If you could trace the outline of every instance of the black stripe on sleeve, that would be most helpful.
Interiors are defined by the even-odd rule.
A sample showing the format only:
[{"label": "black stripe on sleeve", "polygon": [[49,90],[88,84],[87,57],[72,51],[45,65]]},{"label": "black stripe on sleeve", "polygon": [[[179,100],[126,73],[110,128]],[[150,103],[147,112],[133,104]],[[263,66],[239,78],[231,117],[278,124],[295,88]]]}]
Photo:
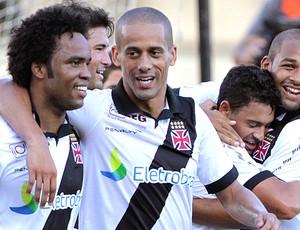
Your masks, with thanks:
[{"label": "black stripe on sleeve", "polygon": [[276,176],[273,173],[267,170],[263,171],[262,171],[251,178],[244,184],[244,187],[249,188],[247,189],[251,190],[257,185],[261,182],[271,177]]},{"label": "black stripe on sleeve", "polygon": [[236,180],[238,176],[238,172],[235,166],[233,166],[233,168],[225,175],[221,178],[215,182],[211,184],[207,185],[205,185],[206,189],[207,189],[208,193],[213,194],[214,194],[221,191],[227,187],[231,184]]}]

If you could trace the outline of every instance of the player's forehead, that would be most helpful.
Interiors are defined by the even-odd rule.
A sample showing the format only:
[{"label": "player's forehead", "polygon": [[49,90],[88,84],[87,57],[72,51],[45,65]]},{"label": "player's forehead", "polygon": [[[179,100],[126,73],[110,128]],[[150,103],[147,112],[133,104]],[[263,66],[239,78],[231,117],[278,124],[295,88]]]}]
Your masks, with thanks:
[{"label": "player's forehead", "polygon": [[59,37],[60,38],[56,40],[57,42],[57,47],[53,54],[57,59],[58,56],[63,59],[68,59],[75,56],[80,59],[85,60],[85,61],[90,59],[91,57],[91,53],[89,44],[87,40],[82,34],[78,33],[71,33],[73,34],[67,33],[65,33]]},{"label": "player's forehead", "polygon": [[94,46],[99,46],[108,47],[109,45],[108,31],[107,30],[105,27],[97,27],[89,29],[89,35],[88,40],[92,48]]},{"label": "player's forehead", "polygon": [[285,40],[283,41],[279,52],[275,55],[275,59],[280,62],[283,61],[287,60],[292,62],[296,62],[300,63],[300,40],[296,39],[292,39],[288,40]]},{"label": "player's forehead", "polygon": [[236,119],[237,123],[242,120],[243,121],[251,121],[265,125],[269,124],[274,118],[274,112],[276,112],[272,109],[271,105],[267,105],[263,103],[253,101],[248,104],[249,105],[243,106],[234,113],[233,117]]}]

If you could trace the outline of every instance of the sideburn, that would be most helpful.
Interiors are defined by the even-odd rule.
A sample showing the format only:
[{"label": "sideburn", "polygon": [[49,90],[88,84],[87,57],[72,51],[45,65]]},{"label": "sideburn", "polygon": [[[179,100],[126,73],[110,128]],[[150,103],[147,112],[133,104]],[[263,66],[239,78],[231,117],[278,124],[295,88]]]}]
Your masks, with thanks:
[{"label": "sideburn", "polygon": [[54,77],[52,69],[51,64],[47,63],[46,68],[47,68],[48,78],[50,79],[54,78]]}]

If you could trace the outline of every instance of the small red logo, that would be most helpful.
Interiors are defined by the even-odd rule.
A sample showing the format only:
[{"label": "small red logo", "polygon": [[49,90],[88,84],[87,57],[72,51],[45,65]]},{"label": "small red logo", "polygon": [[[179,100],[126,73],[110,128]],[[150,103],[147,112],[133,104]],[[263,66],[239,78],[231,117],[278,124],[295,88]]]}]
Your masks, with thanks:
[{"label": "small red logo", "polygon": [[268,142],[264,140],[262,141],[260,141],[256,149],[253,153],[252,155],[253,159],[257,160],[261,162],[265,162],[264,161],[266,158],[267,153],[270,146],[270,142]]},{"label": "small red logo", "polygon": [[80,150],[80,144],[79,146],[78,142],[72,142],[71,145],[73,153],[74,159],[74,160],[76,163],[77,164],[83,164],[83,161],[82,156]]},{"label": "small red logo", "polygon": [[172,130],[171,132],[171,136],[174,148],[176,148],[178,150],[190,150],[192,149],[191,142],[189,134],[187,130]]}]

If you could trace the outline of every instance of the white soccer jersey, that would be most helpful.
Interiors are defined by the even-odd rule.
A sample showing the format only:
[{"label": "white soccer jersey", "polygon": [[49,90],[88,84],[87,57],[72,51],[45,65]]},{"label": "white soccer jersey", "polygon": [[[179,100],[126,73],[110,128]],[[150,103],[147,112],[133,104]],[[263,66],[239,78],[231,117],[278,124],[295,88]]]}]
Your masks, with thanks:
[{"label": "white soccer jersey", "polygon": [[[79,210],[79,206],[81,202],[81,192],[83,168],[82,161],[75,163],[73,155],[70,150],[69,125],[62,125],[63,129],[58,133],[62,135],[56,138],[47,137],[51,154],[56,166],[57,172],[57,186],[58,190],[53,205],[40,209],[38,205],[34,203],[33,193],[27,196],[26,190],[28,179],[28,171],[26,163],[27,147],[24,141],[21,140],[4,120],[0,116],[0,210],[0,230],[15,229],[67,229],[72,230],[74,226]],[[80,155],[79,147],[74,146],[73,153]],[[77,143],[71,143],[76,145]]]},{"label": "white soccer jersey", "polygon": [[[299,168],[300,162],[300,156],[299,152],[300,148],[300,119],[291,122],[284,127],[271,151],[271,154],[263,164],[265,168],[271,171],[278,177],[288,182],[291,181],[300,180],[300,172]],[[190,87],[184,87],[180,88],[179,93],[181,96],[192,97],[196,103],[200,104],[207,99],[213,99],[216,103],[219,92],[216,92],[218,82],[214,88],[212,82],[205,84],[201,84]],[[296,217],[291,220],[281,220],[282,228],[284,230],[300,230],[300,213]],[[256,160],[261,157],[264,158],[264,154],[268,148],[269,142],[264,142],[259,151],[254,157]],[[280,116],[280,121],[282,118]],[[216,97],[216,99],[212,98]]]},{"label": "white soccer jersey", "polygon": [[[277,140],[275,144],[271,150],[271,155],[264,161],[263,165],[280,178],[288,182],[291,181],[300,180],[300,172],[299,168],[300,164],[300,118],[285,125],[279,135]],[[281,220],[283,230],[288,230],[292,229],[295,230],[300,230],[300,214],[299,214],[291,220]]]},{"label": "white soccer jersey", "polygon": [[190,86],[184,86],[179,88],[179,95],[181,96],[188,97],[192,97],[198,105],[206,101],[207,99],[211,99],[212,101],[217,102],[219,93],[219,89],[221,84],[221,82],[207,81],[209,82],[202,82],[198,84]]},{"label": "white soccer jersey", "polygon": [[[126,94],[121,83],[113,91],[107,90],[89,92],[81,109],[69,112],[70,120],[79,133],[84,154],[85,191],[80,214],[80,229],[192,229],[192,185],[197,175],[211,193],[216,193],[220,182],[226,187],[236,179],[237,173],[230,159],[226,154],[217,134],[205,113],[190,99],[178,97],[168,88],[167,95],[167,106],[157,120],[142,112],[131,102]],[[223,179],[229,179],[225,184]]]},{"label": "white soccer jersey", "polygon": [[[230,146],[231,145],[225,145],[224,147],[228,155],[232,160],[239,173],[238,179],[237,180],[243,185],[247,188],[251,190],[258,184],[264,180],[275,175],[273,174],[262,165],[254,161],[250,156],[247,151],[243,148]],[[203,184],[197,179],[194,184],[194,197],[199,198],[216,198],[215,194],[208,194]],[[215,228],[197,224],[193,223],[193,230],[220,230],[224,228]]]}]

